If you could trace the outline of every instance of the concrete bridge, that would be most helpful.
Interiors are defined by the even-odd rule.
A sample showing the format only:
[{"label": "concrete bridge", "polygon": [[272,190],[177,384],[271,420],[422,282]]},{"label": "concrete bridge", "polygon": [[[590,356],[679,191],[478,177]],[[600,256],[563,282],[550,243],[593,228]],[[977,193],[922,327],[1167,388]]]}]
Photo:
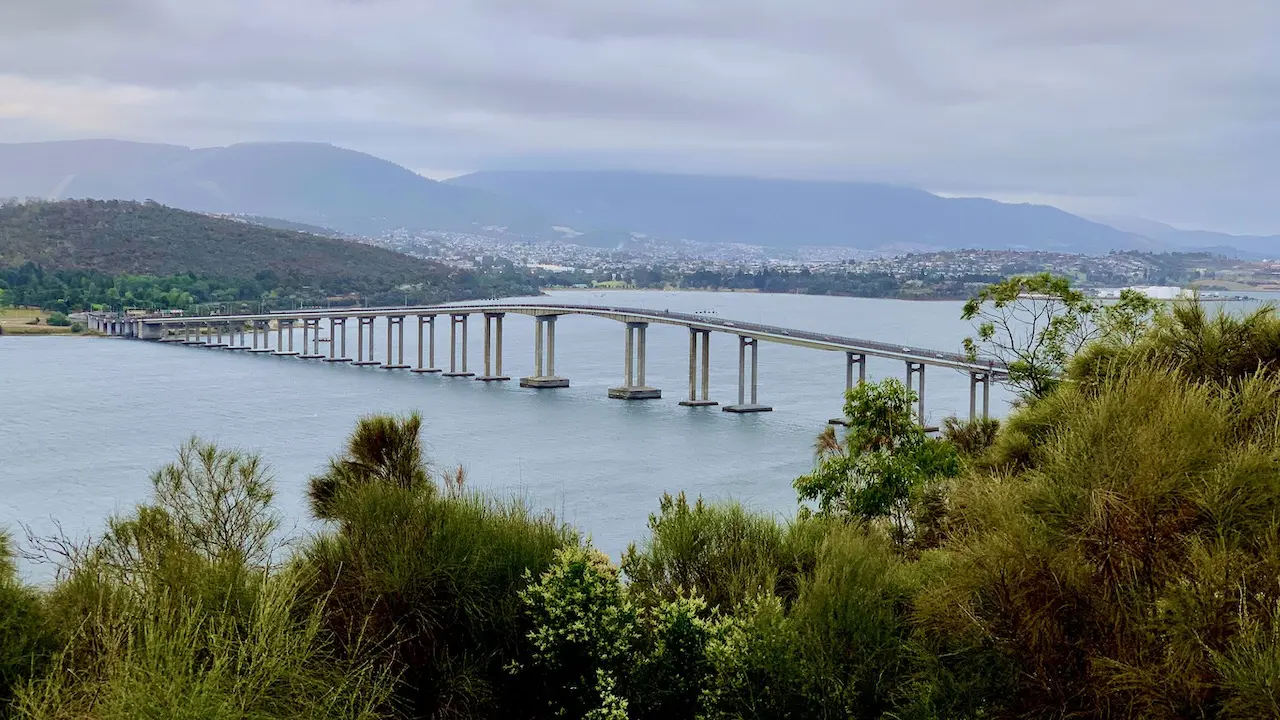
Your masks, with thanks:
[{"label": "concrete bridge", "polygon": [[[781,327],[721,319],[705,315],[643,309],[569,304],[517,303],[489,303],[412,307],[309,309],[258,314],[199,316],[129,316],[111,313],[92,313],[89,318],[92,328],[109,335],[339,363],[396,369],[490,382],[511,380],[503,372],[503,321],[509,313],[535,318],[534,373],[519,380],[521,387],[549,389],[567,387],[570,379],[555,374],[555,329],[560,316],[585,315],[614,320],[624,325],[624,382],[608,391],[609,397],[625,400],[658,399],[662,391],[646,383],[646,333],[650,323],[682,326],[689,330],[688,394],[679,404],[696,407],[718,405],[709,398],[710,333],[719,332],[738,336],[738,401],[721,409],[735,414],[771,411],[758,397],[758,355],[760,342],[778,343],[846,354],[846,389],[865,381],[868,356],[904,362],[906,383],[918,394],[917,417],[925,421],[925,369],[929,366],[968,373],[970,381],[969,419],[990,414],[990,383],[1006,376],[1005,368],[992,360],[973,361],[966,355]],[[468,370],[469,323],[474,315],[483,321],[483,375]],[[436,319],[448,320],[448,368],[437,367]],[[384,362],[375,358],[374,319],[386,318],[386,350]],[[405,363],[405,323],[416,324],[416,366]],[[346,322],[356,322],[355,358],[348,356]],[[321,340],[321,327],[327,322],[329,341]],[[301,343],[295,351],[295,336],[300,329]]]}]

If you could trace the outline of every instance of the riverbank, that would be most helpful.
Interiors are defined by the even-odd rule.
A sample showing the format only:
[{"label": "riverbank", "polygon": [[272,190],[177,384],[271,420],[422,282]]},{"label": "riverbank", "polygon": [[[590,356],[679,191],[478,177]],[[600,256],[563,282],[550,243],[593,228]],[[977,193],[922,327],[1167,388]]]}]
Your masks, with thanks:
[{"label": "riverbank", "polygon": [[97,335],[81,326],[80,332],[73,332],[72,326],[56,326],[47,324],[51,313],[34,308],[25,308],[3,307],[0,311],[0,335],[4,336],[61,335],[73,335],[82,336]]}]

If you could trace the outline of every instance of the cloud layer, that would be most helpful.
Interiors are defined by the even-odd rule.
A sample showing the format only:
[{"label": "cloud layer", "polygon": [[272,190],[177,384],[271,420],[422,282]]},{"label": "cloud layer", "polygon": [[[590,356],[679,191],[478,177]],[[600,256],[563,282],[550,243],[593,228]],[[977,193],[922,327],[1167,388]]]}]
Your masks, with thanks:
[{"label": "cloud layer", "polygon": [[384,0],[112,0],[0,0],[0,141],[104,136],[204,145],[253,140],[318,140],[372,152],[413,168],[462,170],[493,167],[606,167],[902,182],[951,193],[1050,200],[1081,211],[1130,213],[1227,230],[1280,232],[1280,179],[1280,4],[1272,0],[892,0]]}]

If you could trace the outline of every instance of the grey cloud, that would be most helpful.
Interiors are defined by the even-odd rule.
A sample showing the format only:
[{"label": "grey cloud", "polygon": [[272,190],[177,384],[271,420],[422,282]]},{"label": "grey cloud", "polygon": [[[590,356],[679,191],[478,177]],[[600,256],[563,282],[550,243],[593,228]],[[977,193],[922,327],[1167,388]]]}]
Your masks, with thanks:
[{"label": "grey cloud", "polygon": [[90,82],[155,89],[155,100],[132,109],[137,137],[195,144],[254,139],[326,140],[383,155],[412,167],[481,167],[531,163],[888,180],[962,192],[1114,198],[1114,211],[1143,211],[1165,219],[1245,230],[1280,229],[1280,211],[1264,200],[1278,188],[1272,168],[1280,159],[1280,140],[1273,128],[1280,81],[1280,2],[1253,0],[1216,4],[1193,0],[655,0],[643,3],[582,0],[229,0],[209,4],[185,1],[0,0],[0,74],[52,85]]}]

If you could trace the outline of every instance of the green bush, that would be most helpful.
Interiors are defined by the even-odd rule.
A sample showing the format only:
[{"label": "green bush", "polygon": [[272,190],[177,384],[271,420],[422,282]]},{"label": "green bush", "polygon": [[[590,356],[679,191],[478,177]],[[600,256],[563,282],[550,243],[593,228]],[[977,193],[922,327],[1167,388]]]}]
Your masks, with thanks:
[{"label": "green bush", "polygon": [[1134,366],[1091,387],[1062,387],[1031,409],[1048,427],[1018,475],[977,475],[957,487],[954,541],[946,547],[947,571],[918,598],[920,629],[961,654],[979,657],[992,650],[1019,670],[998,700],[1009,714],[1036,714],[1053,707],[1078,716],[1105,717],[1119,713],[1155,717],[1219,716],[1244,717],[1277,698],[1277,687],[1259,681],[1272,667],[1280,636],[1280,471],[1280,432],[1276,420],[1280,381],[1260,375],[1225,389],[1185,382],[1176,371]]},{"label": "green bush", "polygon": [[664,493],[658,513],[649,517],[650,538],[639,546],[633,543],[624,554],[621,565],[630,583],[630,591],[641,606],[693,596],[704,599],[710,608],[727,612],[758,595],[777,594],[788,601],[795,597],[797,577],[811,567],[822,535],[823,522],[815,519],[801,520],[786,527],[771,517],[750,513],[735,502],[709,506],[700,498],[691,506],[683,493],[673,497]]},{"label": "green bush", "polygon": [[86,327],[83,323],[75,322],[70,325],[70,331],[74,334],[78,334],[82,333],[86,331]]},{"label": "green bush", "polygon": [[425,717],[507,716],[527,706],[527,690],[508,675],[507,666],[524,658],[529,648],[519,592],[548,568],[557,550],[574,539],[548,515],[536,515],[519,502],[503,503],[464,493],[455,485],[446,493],[431,480],[421,450],[417,419],[363,418],[348,444],[347,455],[332,462],[329,474],[313,481],[311,497],[317,513],[338,523],[337,531],[319,536],[303,548],[298,560],[318,575],[317,590],[325,590],[327,625],[351,646],[370,638],[380,647],[379,658],[398,675],[397,701],[413,715]]},{"label": "green bush", "polygon": [[34,589],[22,585],[18,579],[13,562],[9,536],[0,531],[0,718],[9,717],[9,708],[14,692],[30,678],[41,674],[55,648],[55,638],[38,594]]},{"label": "green bush", "polygon": [[812,472],[796,479],[793,483],[802,502],[816,501],[818,513],[823,516],[885,525],[898,545],[903,548],[915,540],[912,498],[938,481],[958,475],[960,468],[958,454],[950,443],[929,437],[914,416],[915,393],[895,378],[875,383],[862,383],[847,391],[844,409],[847,431],[841,440],[829,426],[819,435],[816,445],[816,467]]},{"label": "green bush", "polygon": [[294,718],[374,718],[387,704],[391,680],[382,669],[337,653],[321,622],[323,607],[298,600],[314,579],[300,572],[275,572],[269,564],[269,540],[277,523],[269,480],[257,458],[224,451],[193,441],[182,449],[178,462],[153,475],[154,499],[130,516],[113,519],[102,539],[79,547],[62,541],[65,565],[48,601],[64,637],[51,671],[19,692],[17,713],[29,718]]},{"label": "green bush", "polygon": [[788,617],[779,598],[766,595],[753,598],[735,615],[726,619],[722,633],[708,644],[707,653],[713,670],[702,699],[702,717],[712,720],[726,720],[742,718],[824,718],[822,699],[814,687],[816,679],[804,657],[800,634],[795,622]]},{"label": "green bush", "polygon": [[531,647],[528,659],[514,669],[516,673],[529,677],[535,690],[533,717],[564,718],[626,717],[627,703],[618,692],[618,680],[627,670],[626,664],[636,630],[634,610],[626,598],[616,569],[602,553],[588,547],[570,546],[557,551],[552,567],[520,594],[531,628],[528,635]]},{"label": "green bush", "polygon": [[50,326],[66,327],[71,325],[71,322],[65,314],[60,312],[52,312],[46,320],[46,324]]},{"label": "green bush", "polygon": [[657,606],[640,608],[637,619],[637,645],[632,650],[627,692],[630,718],[637,720],[696,717],[701,707],[703,694],[708,687],[714,668],[708,653],[709,644],[723,636],[724,626],[718,613],[710,609],[702,598],[692,597],[660,602]]}]

